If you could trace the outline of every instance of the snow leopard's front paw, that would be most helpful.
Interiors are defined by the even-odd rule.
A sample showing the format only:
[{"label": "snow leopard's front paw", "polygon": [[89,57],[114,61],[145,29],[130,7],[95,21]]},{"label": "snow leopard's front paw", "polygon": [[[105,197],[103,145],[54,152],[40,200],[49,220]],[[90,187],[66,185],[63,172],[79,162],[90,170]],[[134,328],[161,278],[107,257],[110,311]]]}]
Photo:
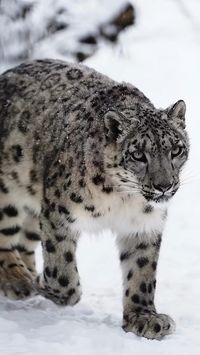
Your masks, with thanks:
[{"label": "snow leopard's front paw", "polygon": [[70,284],[67,280],[67,278],[59,279],[57,280],[60,281],[59,285],[55,282],[51,283],[51,284],[47,282],[44,280],[42,275],[39,275],[35,281],[35,287],[39,293],[40,294],[46,298],[50,299],[50,300],[59,305],[68,305],[72,306],[79,302],[81,298],[82,293],[80,283],[76,283],[76,285],[72,284]]},{"label": "snow leopard's front paw", "polygon": [[175,323],[169,316],[164,314],[149,313],[139,312],[141,313],[131,312],[133,313],[124,314],[123,325],[123,329],[127,332],[132,332],[138,336],[142,336],[148,339],[154,339],[161,340],[164,336],[172,333],[175,329]]}]

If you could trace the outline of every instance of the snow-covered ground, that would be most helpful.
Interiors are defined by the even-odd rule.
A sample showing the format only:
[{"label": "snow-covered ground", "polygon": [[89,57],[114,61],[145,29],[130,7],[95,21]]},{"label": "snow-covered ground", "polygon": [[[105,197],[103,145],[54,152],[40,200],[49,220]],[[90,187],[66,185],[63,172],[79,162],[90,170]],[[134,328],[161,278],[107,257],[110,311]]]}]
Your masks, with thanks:
[{"label": "snow-covered ground", "polygon": [[[73,308],[61,308],[40,297],[24,302],[15,302],[0,300],[0,350],[2,355],[42,355],[59,355],[64,354],[79,355],[144,355],[148,354],[161,355],[200,355],[200,209],[199,205],[200,189],[200,80],[200,2],[196,0],[185,1],[177,0],[135,0],[133,4],[137,5],[138,19],[137,26],[123,34],[123,44],[113,49],[103,46],[96,56],[87,61],[87,64],[118,80],[129,81],[144,91],[158,107],[165,107],[181,98],[187,102],[187,123],[191,141],[190,161],[185,171],[182,187],[172,203],[164,236],[159,264],[156,300],[158,311],[169,313],[176,321],[178,327],[175,333],[161,341],[151,341],[139,338],[132,334],[126,334],[120,329],[122,308],[121,301],[121,278],[114,238],[109,232],[96,238],[85,236],[81,239],[78,252],[79,266],[84,293],[81,302]],[[40,270],[42,264],[40,250],[38,250],[38,261]]]}]

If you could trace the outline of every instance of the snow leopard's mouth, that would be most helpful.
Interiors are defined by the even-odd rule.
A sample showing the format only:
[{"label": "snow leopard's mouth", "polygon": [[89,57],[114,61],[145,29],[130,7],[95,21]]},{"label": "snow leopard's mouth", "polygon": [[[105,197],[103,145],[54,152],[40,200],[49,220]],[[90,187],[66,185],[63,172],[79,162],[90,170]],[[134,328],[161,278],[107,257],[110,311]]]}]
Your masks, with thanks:
[{"label": "snow leopard's mouth", "polygon": [[177,190],[178,189],[174,190],[173,190],[169,193],[170,192],[166,193],[162,193],[158,195],[156,192],[156,194],[152,193],[148,193],[144,192],[143,195],[148,202],[158,203],[162,203],[169,202],[169,200],[173,197]]},{"label": "snow leopard's mouth", "polygon": [[152,201],[156,203],[168,202],[172,197],[174,195],[169,196],[165,196],[163,193],[163,195],[155,198],[154,197]]}]

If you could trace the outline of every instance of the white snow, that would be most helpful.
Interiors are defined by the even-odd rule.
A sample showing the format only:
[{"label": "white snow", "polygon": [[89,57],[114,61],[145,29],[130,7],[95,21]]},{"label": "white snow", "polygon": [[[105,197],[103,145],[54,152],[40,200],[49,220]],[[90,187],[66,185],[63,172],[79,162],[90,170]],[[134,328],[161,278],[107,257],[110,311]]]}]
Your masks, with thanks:
[{"label": "white snow", "polygon": [[[161,355],[200,355],[200,349],[200,209],[199,205],[200,191],[200,123],[199,110],[200,72],[199,68],[200,58],[200,2],[196,0],[185,1],[177,0],[134,0],[138,10],[137,26],[123,33],[123,40],[117,48],[110,48],[103,45],[100,51],[86,63],[117,80],[129,81],[145,92],[158,107],[165,107],[181,98],[187,102],[187,124],[191,142],[190,161],[183,175],[183,185],[172,202],[166,229],[164,235],[159,264],[156,300],[158,310],[170,314],[175,320],[177,324],[176,332],[161,341],[151,341],[139,338],[132,334],[126,334],[120,329],[122,311],[121,296],[121,277],[114,237],[108,232],[98,238],[83,236],[80,242],[78,253],[79,268],[84,292],[81,302],[73,308],[60,308],[49,301],[39,297],[23,302],[16,302],[0,299],[0,350],[2,354],[9,355],[23,354],[30,355],[59,355],[63,354],[78,355],[144,355],[148,354]],[[40,250],[38,250],[38,261],[40,271],[42,264]]]}]

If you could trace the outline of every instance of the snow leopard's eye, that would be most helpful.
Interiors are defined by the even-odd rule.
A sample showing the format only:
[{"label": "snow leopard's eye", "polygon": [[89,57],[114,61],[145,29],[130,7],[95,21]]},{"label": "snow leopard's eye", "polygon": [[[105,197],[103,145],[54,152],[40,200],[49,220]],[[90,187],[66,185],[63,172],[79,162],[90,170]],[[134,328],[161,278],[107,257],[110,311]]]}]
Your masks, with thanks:
[{"label": "snow leopard's eye", "polygon": [[177,156],[181,155],[183,151],[183,147],[181,146],[175,146],[177,147],[173,147],[171,151],[171,157],[172,159],[177,157]]},{"label": "snow leopard's eye", "polygon": [[131,155],[132,159],[136,160],[134,161],[139,161],[144,163],[148,162],[147,161],[145,154],[140,151],[136,150],[132,152]]}]

